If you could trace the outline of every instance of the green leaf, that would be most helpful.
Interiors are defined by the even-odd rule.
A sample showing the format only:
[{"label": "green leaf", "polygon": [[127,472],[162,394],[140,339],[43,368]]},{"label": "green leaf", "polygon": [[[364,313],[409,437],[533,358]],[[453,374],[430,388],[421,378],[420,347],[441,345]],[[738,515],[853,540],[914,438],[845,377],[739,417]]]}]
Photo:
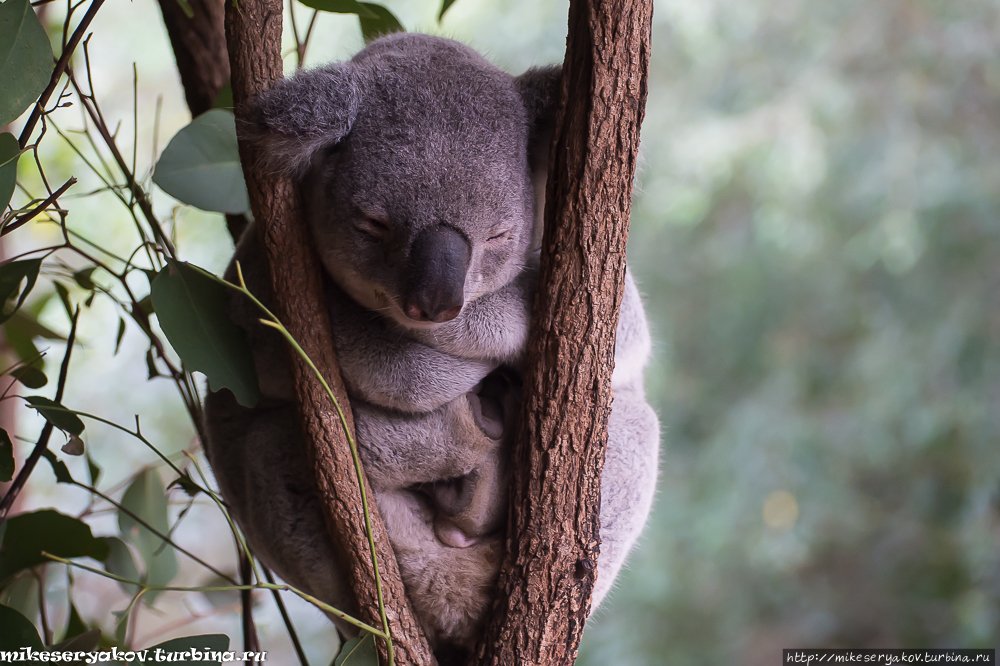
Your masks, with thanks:
[{"label": "green leaf", "polygon": [[97,483],[102,471],[100,467],[96,464],[88,453],[86,457],[88,468],[88,472],[91,486],[96,487]]},{"label": "green leaf", "polygon": [[231,82],[227,81],[219,90],[213,103],[213,108],[218,109],[227,109],[231,111],[234,106]]},{"label": "green leaf", "polygon": [[334,666],[379,666],[374,634],[362,630],[359,636],[344,643],[339,654],[335,659]]},{"label": "green leaf", "polygon": [[365,42],[368,43],[382,36],[398,32],[405,32],[404,28],[398,19],[386,8],[377,4],[365,2],[359,3],[376,16],[373,19],[359,14],[362,34]]},{"label": "green leaf", "polygon": [[377,18],[377,15],[364,3],[357,0],[300,0],[301,4],[317,10],[333,13],[348,14],[353,14],[373,19]]},{"label": "green leaf", "polygon": [[73,307],[70,298],[68,288],[59,281],[53,281],[54,287],[63,305],[69,319],[72,320],[73,316]]},{"label": "green leaf", "polygon": [[8,482],[12,480],[13,475],[15,468],[15,462],[13,454],[13,445],[8,433],[4,429],[0,429],[0,482]]},{"label": "green leaf", "polygon": [[[82,620],[75,606],[71,600],[70,605],[70,610],[66,629],[63,636],[63,643],[67,641],[83,634],[88,631],[86,624]],[[98,637],[100,632],[98,630]]]},{"label": "green leaf", "polygon": [[[7,332],[15,329],[31,337],[39,337],[51,340],[65,341],[66,337],[48,328],[37,321],[37,315],[28,309],[34,310],[36,304],[32,303],[31,308],[24,308],[19,310],[11,316],[4,325]],[[39,300],[48,300],[49,296]]]},{"label": "green leaf", "polygon": [[441,8],[438,17],[438,21],[440,22],[447,11],[453,5],[456,0],[443,0]]},{"label": "green leaf", "polygon": [[169,640],[148,648],[150,659],[155,660],[158,649],[163,653],[197,651],[193,660],[185,660],[174,662],[180,666],[219,666],[221,660],[215,659],[202,659],[198,657],[207,657],[207,653],[223,653],[229,651],[229,637],[221,634],[211,634],[182,637]]},{"label": "green leaf", "polygon": [[22,366],[11,371],[10,375],[16,379],[27,388],[34,389],[42,388],[46,385],[48,380],[44,372],[34,365],[29,366]]},{"label": "green leaf", "polygon": [[248,197],[239,156],[234,117],[230,111],[213,109],[197,117],[174,136],[164,150],[156,164],[153,180],[161,189],[180,201],[204,210],[228,213],[243,213],[249,209]]},{"label": "green leaf", "polygon": [[200,488],[191,478],[186,471],[168,485],[168,490],[176,486],[180,487],[188,496],[193,498],[200,493]]},{"label": "green leaf", "polygon": [[[41,265],[41,258],[8,262],[0,266],[0,306],[4,307],[0,316],[0,323],[6,322],[21,306],[35,284]],[[8,309],[7,302],[12,299],[17,294],[17,302],[12,308]]]},{"label": "green leaf", "polygon": [[[100,643],[101,635],[101,629],[91,629],[70,638],[68,638],[59,643],[48,648],[48,652],[89,652],[95,650]],[[85,663],[77,661],[76,663]]]},{"label": "green leaf", "polygon": [[116,336],[114,355],[116,356],[120,349],[121,344],[126,330],[126,325],[124,319],[119,318],[119,324]]},{"label": "green leaf", "polygon": [[[146,568],[145,582],[150,585],[157,586],[167,585],[177,573],[177,562],[173,547],[166,543],[158,536],[137,522],[125,512],[119,510],[118,519],[120,532],[123,538],[134,545],[142,557]],[[160,533],[166,535],[170,532],[168,517],[168,504],[165,489],[158,473],[153,469],[147,468],[138,474],[125,492],[121,501],[121,505]],[[151,604],[157,592],[150,592],[145,595],[146,602]]]},{"label": "green leaf", "polygon": [[190,369],[202,372],[207,375],[212,391],[230,388],[240,405],[253,408],[260,396],[253,359],[243,331],[226,316],[229,287],[220,279],[190,264],[170,261],[153,282],[151,294],[153,305],[161,327],[173,348]]},{"label": "green leaf", "polygon": [[55,427],[74,435],[80,435],[84,429],[84,423],[77,415],[60,404],[48,398],[40,396],[28,396],[24,399]]},{"label": "green leaf", "polygon": [[21,152],[17,139],[11,133],[1,133],[0,138],[0,211],[1,213],[10,201],[16,186],[17,163]]},{"label": "green leaf", "polygon": [[54,67],[53,53],[46,33],[28,0],[9,0],[0,6],[0,126],[6,125],[20,116],[39,96],[47,85]]},{"label": "green leaf", "polygon": [[4,605],[0,605],[0,651],[11,651],[18,650],[23,647],[30,647],[34,649],[41,649],[43,644],[36,629],[29,619],[14,609]]},{"label": "green leaf", "polygon": [[0,552],[0,582],[23,570],[50,561],[42,555],[42,551],[64,558],[91,557],[102,562],[109,555],[109,548],[105,539],[94,537],[89,525],[74,517],[65,515],[51,509],[46,509],[30,513],[22,514],[9,518],[3,546]]},{"label": "green leaf", "polygon": [[92,280],[92,275],[96,269],[96,267],[91,267],[73,273],[74,280],[85,290],[94,290],[96,286]]},{"label": "green leaf", "polygon": [[58,483],[65,483],[72,484],[73,480],[65,463],[59,460],[52,451],[46,449],[42,451],[42,455],[49,463],[52,469]]},{"label": "green leaf", "polygon": [[[107,572],[126,579],[139,582],[142,578],[134,561],[132,552],[126,543],[117,537],[108,537],[106,540],[109,547],[109,555],[104,561],[104,567]],[[126,594],[133,596],[140,590],[138,586],[117,581],[119,585]]]}]

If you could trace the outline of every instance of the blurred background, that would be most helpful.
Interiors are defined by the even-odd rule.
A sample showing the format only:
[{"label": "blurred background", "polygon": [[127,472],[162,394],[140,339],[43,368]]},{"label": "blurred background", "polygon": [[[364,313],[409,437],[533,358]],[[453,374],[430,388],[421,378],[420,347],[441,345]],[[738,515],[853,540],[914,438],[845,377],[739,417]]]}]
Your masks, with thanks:
[{"label": "blurred background", "polygon": [[[773,664],[787,647],[996,647],[1000,638],[1000,129],[1000,5],[984,1],[656,0],[650,87],[632,218],[629,261],[643,292],[656,343],[646,385],[663,427],[660,487],[651,523],[612,595],[589,622],[578,664]],[[136,128],[141,172],[173,133],[189,121],[165,32],[154,0],[110,0],[95,22],[91,53],[98,96],[112,125],[121,119],[123,144]],[[127,332],[120,353],[112,355],[117,315],[98,300],[84,319],[65,404],[128,425],[139,413],[145,434],[170,454],[198,446],[173,387],[147,377],[142,339]],[[459,0],[438,25],[438,1],[385,0],[409,30],[443,34],[468,43],[513,73],[563,57],[567,3],[550,0]],[[223,631],[240,642],[236,597],[165,593],[136,620],[135,643],[144,646],[174,635]],[[156,211],[173,220],[181,257],[220,273],[233,249],[221,215],[201,213],[155,193]],[[111,494],[154,457],[132,439],[88,424],[88,449],[105,471],[101,487]],[[175,534],[179,542],[221,567],[235,570],[231,540],[217,511],[200,499]],[[349,57],[362,46],[356,17],[323,15],[307,55],[311,65]],[[99,195],[76,203],[69,221],[96,239],[133,233],[121,207]],[[85,620],[110,626],[129,598],[108,581],[80,573],[76,601]],[[20,509],[54,506],[77,515],[88,500],[85,491],[56,485],[47,468],[35,474]],[[288,599],[312,662],[326,663],[337,640],[318,611]],[[259,596],[258,625],[273,664],[295,663],[289,642],[270,599]],[[82,179],[78,191],[97,186],[74,152],[49,140],[49,163]],[[35,226],[8,237],[6,256],[55,239]],[[114,513],[96,508],[88,519],[97,533],[114,533]],[[66,577],[61,572],[45,578],[46,597],[65,600]],[[58,331],[68,329],[60,304],[48,304],[41,320]],[[204,583],[204,572],[182,560],[179,582]],[[24,414],[17,431],[30,439],[40,425]],[[55,117],[68,128],[80,125],[78,108]],[[137,64],[137,128],[133,127],[133,61]],[[36,176],[23,159],[19,175],[26,183]]]}]

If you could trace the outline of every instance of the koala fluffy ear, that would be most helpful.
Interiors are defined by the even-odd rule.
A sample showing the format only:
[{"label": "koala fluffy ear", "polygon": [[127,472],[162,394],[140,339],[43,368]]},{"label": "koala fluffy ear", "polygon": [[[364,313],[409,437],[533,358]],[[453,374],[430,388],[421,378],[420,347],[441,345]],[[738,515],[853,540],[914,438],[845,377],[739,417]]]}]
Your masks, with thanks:
[{"label": "koala fluffy ear", "polygon": [[244,120],[237,125],[240,138],[258,145],[266,169],[300,178],[308,168],[312,158],[319,150],[337,143],[349,133],[356,119],[359,102],[358,85],[350,63],[344,63],[309,71],[278,82],[270,89],[248,102]]},{"label": "koala fluffy ear", "polygon": [[544,67],[534,68],[515,78],[515,86],[523,102],[529,123],[528,151],[529,163],[534,173],[544,174],[547,168],[548,156],[561,90],[562,64]]}]

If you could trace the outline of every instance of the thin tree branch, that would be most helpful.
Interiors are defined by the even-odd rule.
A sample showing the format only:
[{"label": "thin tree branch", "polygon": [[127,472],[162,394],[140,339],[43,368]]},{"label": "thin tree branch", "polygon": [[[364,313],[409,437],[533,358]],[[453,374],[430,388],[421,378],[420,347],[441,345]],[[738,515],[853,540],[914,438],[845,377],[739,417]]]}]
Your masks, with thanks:
[{"label": "thin tree branch", "polygon": [[51,205],[73,185],[78,181],[75,177],[71,177],[70,179],[43,201],[30,211],[17,216],[14,220],[0,229],[0,236],[3,236],[17,229],[33,219]]},{"label": "thin tree branch", "polygon": [[[25,149],[36,124],[43,114],[45,106],[55,89],[62,74],[66,69],[74,52],[105,0],[92,0],[91,4],[84,16],[66,45],[51,75],[49,83],[41,94],[21,132],[19,143],[21,150]],[[68,25],[70,17],[68,16],[66,20]]]}]

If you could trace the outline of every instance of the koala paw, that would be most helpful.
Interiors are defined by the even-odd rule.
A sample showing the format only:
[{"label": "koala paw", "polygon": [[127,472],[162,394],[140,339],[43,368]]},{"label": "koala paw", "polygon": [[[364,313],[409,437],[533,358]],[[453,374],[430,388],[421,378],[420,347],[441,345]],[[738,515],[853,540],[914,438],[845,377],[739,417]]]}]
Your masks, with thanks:
[{"label": "koala paw", "polygon": [[513,422],[519,391],[512,376],[503,371],[496,371],[487,376],[467,395],[472,411],[475,423],[486,436],[494,440],[500,440],[504,438]]}]

